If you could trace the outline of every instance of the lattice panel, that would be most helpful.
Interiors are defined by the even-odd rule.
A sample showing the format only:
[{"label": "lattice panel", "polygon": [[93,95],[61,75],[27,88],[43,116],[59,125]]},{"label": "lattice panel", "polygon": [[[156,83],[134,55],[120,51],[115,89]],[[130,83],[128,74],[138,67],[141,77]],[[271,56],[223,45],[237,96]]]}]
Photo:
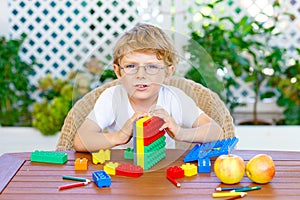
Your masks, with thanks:
[{"label": "lattice panel", "polygon": [[87,0],[77,1],[60,1],[56,0],[50,1],[40,1],[36,0],[30,1],[14,0],[16,1],[9,1],[10,17],[10,34],[12,38],[18,38],[22,33],[26,33],[28,37],[24,45],[22,52],[22,57],[26,60],[32,60],[36,59],[41,65],[35,69],[36,73],[33,77],[32,82],[35,83],[38,78],[45,76],[46,73],[50,73],[57,77],[65,76],[71,70],[83,69],[84,64],[92,54],[95,54],[98,58],[106,63],[111,62],[111,53],[113,44],[117,37],[126,29],[135,25],[139,20],[134,2],[130,0],[120,1],[91,1]]},{"label": "lattice panel", "polygon": [[[203,3],[208,3],[212,1],[208,0],[136,0],[110,1],[80,0],[76,1],[66,0],[62,1],[56,0],[42,1],[8,0],[9,4],[10,22],[10,36],[15,39],[23,32],[28,33],[28,38],[24,46],[22,53],[22,57],[26,60],[36,59],[41,65],[35,69],[36,73],[31,80],[34,84],[38,78],[45,76],[45,73],[51,73],[55,76],[61,77],[66,75],[71,70],[82,69],[85,63],[91,55],[95,55],[101,60],[109,64],[110,62],[112,47],[117,36],[125,30],[142,21],[158,25],[165,30],[178,32],[188,37],[191,31],[190,24],[194,23],[194,29],[198,29],[205,20],[200,13],[214,14],[210,10],[203,7]],[[246,14],[255,18],[263,23],[273,24],[267,16],[272,15],[278,16],[279,24],[278,29],[283,33],[280,39],[272,43],[289,49],[289,55],[296,56],[295,48],[300,46],[300,0],[278,1],[282,4],[281,9],[271,7],[275,0],[227,0],[217,8],[218,13],[226,15],[231,14],[235,19],[239,19]],[[243,101],[246,101],[253,96],[251,89],[240,80],[240,85],[236,90],[236,96],[240,96]],[[175,42],[177,46],[184,45],[173,35]],[[292,14],[290,17],[281,15],[286,11]],[[182,65],[178,70],[184,69],[186,65]]]}]

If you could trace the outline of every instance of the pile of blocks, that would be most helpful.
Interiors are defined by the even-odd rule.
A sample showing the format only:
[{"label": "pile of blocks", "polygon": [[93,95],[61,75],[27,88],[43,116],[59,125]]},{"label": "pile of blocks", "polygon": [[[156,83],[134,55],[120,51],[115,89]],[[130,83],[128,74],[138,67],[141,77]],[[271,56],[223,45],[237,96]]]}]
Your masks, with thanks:
[{"label": "pile of blocks", "polygon": [[140,119],[135,122],[133,138],[134,144],[133,152],[134,154],[133,158],[134,160],[134,164],[140,166],[145,170],[149,169],[164,158],[166,157],[166,143],[165,141],[166,137],[164,136],[165,132],[164,130],[160,131],[159,132],[159,128],[163,125],[164,121],[160,118],[155,116],[151,117],[146,116]]},{"label": "pile of blocks", "polygon": [[198,161],[198,172],[201,173],[209,173],[211,170],[211,163],[210,158],[225,154],[229,154],[228,153],[233,151],[234,148],[238,142],[239,139],[236,137],[232,137],[234,138],[229,138],[221,140],[215,141],[217,142],[212,142],[200,144],[196,144],[184,158],[184,162],[187,162]]}]

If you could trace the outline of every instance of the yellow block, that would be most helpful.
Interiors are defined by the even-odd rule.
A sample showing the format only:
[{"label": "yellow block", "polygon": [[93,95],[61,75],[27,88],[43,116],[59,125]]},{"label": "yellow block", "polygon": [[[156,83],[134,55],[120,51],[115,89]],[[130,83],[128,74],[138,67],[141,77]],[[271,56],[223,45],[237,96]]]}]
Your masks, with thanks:
[{"label": "yellow block", "polygon": [[144,168],[144,128],[143,123],[149,119],[150,117],[148,116],[146,117],[144,117],[136,121],[136,147],[137,161],[137,165],[142,166],[140,167]]}]

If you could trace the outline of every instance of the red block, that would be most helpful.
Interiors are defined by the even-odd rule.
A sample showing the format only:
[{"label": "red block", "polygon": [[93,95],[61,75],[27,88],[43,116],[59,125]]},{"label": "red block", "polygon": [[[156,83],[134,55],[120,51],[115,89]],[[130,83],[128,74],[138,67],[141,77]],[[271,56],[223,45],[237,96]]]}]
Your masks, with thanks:
[{"label": "red block", "polygon": [[160,118],[156,116],[154,116],[152,117],[143,123],[144,127],[144,146],[147,146],[165,134],[165,130],[159,131],[159,129],[164,123],[164,121]]},{"label": "red block", "polygon": [[143,168],[139,166],[137,166],[130,164],[126,164],[122,163],[118,165],[116,169],[116,175],[126,176],[131,177],[140,177],[143,173]]},{"label": "red block", "polygon": [[167,176],[171,177],[175,179],[177,178],[181,178],[184,177],[184,171],[181,167],[177,166],[172,166],[174,167],[169,167],[167,170]]}]

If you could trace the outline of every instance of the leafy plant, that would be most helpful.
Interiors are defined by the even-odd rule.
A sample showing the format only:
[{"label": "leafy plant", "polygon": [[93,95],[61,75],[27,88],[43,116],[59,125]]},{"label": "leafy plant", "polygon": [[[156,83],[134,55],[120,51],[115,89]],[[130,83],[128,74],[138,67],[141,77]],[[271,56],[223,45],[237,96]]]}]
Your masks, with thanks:
[{"label": "leafy plant", "polygon": [[65,80],[58,78],[54,78],[49,74],[44,78],[39,79],[38,84],[38,89],[40,90],[43,97],[42,101],[34,103],[33,110],[33,126],[40,130],[41,133],[45,135],[53,135],[60,131],[63,124],[65,118],[69,110],[72,106],[73,92],[73,87],[69,80]]},{"label": "leafy plant", "polygon": [[[275,77],[272,84],[276,86],[279,93],[279,96],[277,100],[277,105],[278,105],[284,108],[284,113],[283,111],[284,118],[277,122],[277,124],[290,125],[300,125],[300,69],[300,60],[298,59],[299,60],[294,60],[294,62],[288,67],[284,70],[281,77]],[[298,57],[300,57],[300,50],[299,48],[295,50],[298,52]]]},{"label": "leafy plant", "polygon": [[0,104],[0,125],[5,126],[27,126],[31,125],[31,113],[29,109],[33,101],[30,96],[31,85],[28,78],[34,71],[33,66],[37,63],[33,62],[27,63],[19,56],[19,52],[24,41],[27,35],[22,35],[21,39],[16,39],[8,40],[4,37],[0,37],[0,86],[0,97],[1,95]]},{"label": "leafy plant", "polygon": [[[260,122],[257,118],[257,101],[274,96],[276,94],[271,90],[265,91],[262,85],[266,84],[275,76],[280,76],[282,73],[281,69],[285,64],[285,59],[284,57],[285,49],[271,45],[270,40],[279,34],[274,31],[276,23],[270,27],[266,27],[262,24],[247,16],[242,17],[239,21],[235,20],[230,16],[226,16],[224,17],[218,18],[217,22],[204,23],[201,30],[196,30],[191,33],[192,40],[196,41],[210,54],[218,69],[224,72],[223,79],[226,91],[225,98],[227,104],[232,112],[235,107],[242,106],[234,95],[233,91],[237,85],[236,79],[239,78],[249,84],[255,94],[253,108],[253,124],[257,124]],[[216,5],[210,4],[208,5],[212,8]],[[198,56],[196,53],[194,57]],[[210,16],[205,17],[210,18]]]},{"label": "leafy plant", "polygon": [[72,72],[69,75],[66,79],[52,77],[51,74],[47,74],[47,76],[38,80],[38,88],[41,92],[42,100],[43,101],[34,103],[33,110],[33,126],[40,130],[42,134],[47,135],[51,135],[55,134],[60,131],[66,117],[73,104],[85,94],[89,92],[93,88],[98,86],[99,82],[103,82],[107,79],[114,78],[115,76],[112,70],[104,70],[102,69],[104,65],[103,63],[94,57],[92,57],[86,64],[87,72],[80,71]]}]

